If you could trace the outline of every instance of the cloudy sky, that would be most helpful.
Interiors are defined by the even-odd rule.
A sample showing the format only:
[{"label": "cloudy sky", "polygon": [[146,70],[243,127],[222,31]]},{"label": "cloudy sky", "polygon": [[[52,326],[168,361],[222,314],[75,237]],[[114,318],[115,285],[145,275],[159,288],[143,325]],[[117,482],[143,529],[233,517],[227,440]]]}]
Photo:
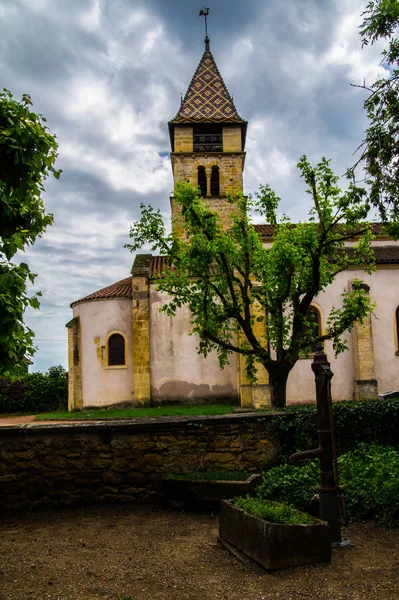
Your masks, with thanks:
[{"label": "cloudy sky", "polygon": [[[46,181],[45,205],[55,218],[55,225],[23,256],[37,276],[36,287],[44,293],[40,310],[28,314],[27,321],[36,333],[37,352],[32,370],[44,370],[55,363],[67,366],[67,333],[64,324],[73,316],[69,303],[129,275],[133,257],[123,246],[128,240],[129,227],[138,216],[141,201],[160,208],[169,220],[169,193],[172,188],[167,121],[174,116],[203,52],[204,24],[198,13],[202,5],[191,0],[0,0],[0,61],[1,87],[9,88],[18,100],[24,92],[31,95],[35,111],[46,115],[50,131],[56,134],[59,145],[58,168],[64,169],[60,180]],[[362,107],[364,92],[349,85],[370,83],[385,73],[379,64],[381,47],[362,49],[358,29],[367,0],[213,0],[209,22],[211,49],[240,114],[249,121],[244,192],[255,191],[260,183],[270,183],[282,198],[281,209],[296,221],[306,219],[307,199],[295,164],[304,152],[315,162],[323,155],[332,159],[333,169],[341,175],[353,161],[352,154],[360,142],[366,123]]]}]

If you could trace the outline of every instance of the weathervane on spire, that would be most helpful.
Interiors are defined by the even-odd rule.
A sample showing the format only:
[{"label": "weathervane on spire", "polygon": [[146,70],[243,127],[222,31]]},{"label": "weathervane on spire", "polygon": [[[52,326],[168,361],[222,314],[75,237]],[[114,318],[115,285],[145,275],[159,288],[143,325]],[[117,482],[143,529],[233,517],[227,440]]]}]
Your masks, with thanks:
[{"label": "weathervane on spire", "polygon": [[[209,8],[205,7],[199,11],[199,16],[204,16],[205,20],[205,26],[206,40],[208,39],[207,24],[207,17],[209,14]],[[209,44],[209,39],[208,42]]]}]

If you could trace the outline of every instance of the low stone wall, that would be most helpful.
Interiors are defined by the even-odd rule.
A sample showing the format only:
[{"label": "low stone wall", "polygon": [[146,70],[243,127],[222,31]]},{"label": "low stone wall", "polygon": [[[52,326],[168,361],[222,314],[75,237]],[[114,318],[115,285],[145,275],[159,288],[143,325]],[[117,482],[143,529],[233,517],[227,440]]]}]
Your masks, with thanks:
[{"label": "low stone wall", "polygon": [[141,503],[159,499],[162,495],[161,480],[164,473],[192,470],[202,457],[212,463],[211,470],[237,470],[260,471],[278,450],[278,442],[271,439],[270,427],[273,414],[255,414],[186,418],[156,418],[75,424],[9,426],[0,428],[0,508],[19,509],[37,505],[60,506],[99,503]]}]

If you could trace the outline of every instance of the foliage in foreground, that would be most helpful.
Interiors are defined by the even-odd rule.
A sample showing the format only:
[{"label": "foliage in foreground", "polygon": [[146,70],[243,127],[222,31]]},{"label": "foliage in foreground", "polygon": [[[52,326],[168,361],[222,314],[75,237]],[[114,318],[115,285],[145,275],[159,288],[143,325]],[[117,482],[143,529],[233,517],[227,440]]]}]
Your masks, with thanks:
[{"label": "foliage in foreground", "polygon": [[313,519],[307,514],[289,506],[281,503],[265,500],[248,495],[245,497],[238,497],[232,501],[236,507],[244,510],[250,514],[271,522],[283,524],[313,524]]},{"label": "foliage in foreground", "polygon": [[34,281],[35,276],[26,263],[15,264],[10,261],[18,251],[22,251],[44,233],[45,229],[52,224],[53,218],[52,214],[46,214],[41,195],[44,190],[44,181],[51,173],[58,179],[61,172],[53,167],[57,157],[57,144],[54,136],[49,133],[45,124],[46,118],[31,111],[32,102],[28,95],[23,95],[21,101],[14,100],[10,92],[5,89],[0,95],[0,376],[17,378],[24,374],[24,358],[34,353],[32,330],[25,326],[23,319],[25,310],[29,306],[35,309],[39,307],[38,294],[30,297],[27,292],[27,286]]},{"label": "foliage in foreground", "polygon": [[[399,398],[392,399],[338,402],[333,402],[333,412],[336,442],[338,454],[349,451],[360,443],[372,443],[395,446],[399,444]],[[287,406],[283,416],[274,418],[272,422],[273,435],[280,441],[282,454],[287,456],[297,451],[314,448],[318,446],[317,429],[317,405]]]},{"label": "foliage in foreground", "polygon": [[[349,517],[352,521],[372,518],[380,521],[387,526],[399,526],[399,448],[375,445],[360,444],[357,448],[341,456],[338,461],[339,465],[340,483],[344,486],[346,503]],[[299,466],[291,466],[287,464],[274,467],[264,473],[262,484],[256,489],[260,499],[269,499],[285,503],[300,510],[307,510],[310,500],[317,491],[319,484],[319,460],[305,461]]]},{"label": "foliage in foreground", "polygon": [[363,46],[371,45],[382,39],[388,44],[382,53],[381,65],[385,70],[385,76],[371,84],[368,88],[365,83],[361,87],[370,93],[364,103],[364,107],[369,123],[365,133],[365,137],[360,147],[361,153],[357,164],[348,171],[348,175],[352,180],[359,164],[363,170],[360,175],[360,179],[365,178],[370,190],[369,199],[371,205],[378,208],[381,219],[387,226],[389,233],[395,237],[399,236],[399,159],[398,141],[399,119],[399,41],[397,34],[399,23],[399,0],[370,0],[363,14],[363,22],[360,29]]},{"label": "foliage in foreground", "polygon": [[[147,244],[152,251],[158,250],[169,258],[169,264],[158,281],[158,289],[168,293],[171,300],[160,309],[172,318],[182,306],[187,306],[191,314],[192,332],[199,336],[199,352],[206,356],[212,351],[216,351],[222,368],[228,363],[230,353],[238,353],[245,357],[248,375],[255,380],[257,369],[262,366],[268,371],[272,392],[272,404],[275,409],[285,406],[287,377],[299,358],[310,351],[312,345],[327,339],[332,340],[335,352],[339,353],[347,348],[343,332],[350,331],[356,321],[361,322],[374,308],[358,280],[354,280],[349,290],[343,291],[340,306],[333,307],[326,320],[324,333],[320,331],[310,313],[311,302],[330,285],[339,273],[355,265],[370,273],[374,267],[374,256],[369,244],[372,237],[370,225],[364,222],[367,216],[363,201],[365,190],[352,184],[343,192],[338,186],[338,179],[324,157],[314,168],[304,155],[298,165],[308,193],[313,201],[308,222],[292,225],[286,216],[277,223],[279,199],[269,186],[263,186],[255,196],[228,198],[231,205],[231,226],[227,229],[209,204],[201,198],[199,190],[187,183],[177,182],[175,196],[181,210],[182,228],[187,234],[187,240],[166,232],[161,213],[143,205],[141,219],[133,225],[129,234],[133,241],[127,247],[134,252]],[[276,228],[272,248],[266,248],[250,219],[250,211],[257,212]],[[354,238],[355,233],[358,239],[349,252],[345,250],[345,241]]]},{"label": "foliage in foreground", "polygon": [[34,414],[40,412],[57,409],[66,409],[68,401],[68,382],[67,375],[64,368],[60,365],[50,367],[47,372],[43,373],[39,372],[27,373],[21,380],[13,382],[6,378],[0,378],[0,413],[27,413]]}]

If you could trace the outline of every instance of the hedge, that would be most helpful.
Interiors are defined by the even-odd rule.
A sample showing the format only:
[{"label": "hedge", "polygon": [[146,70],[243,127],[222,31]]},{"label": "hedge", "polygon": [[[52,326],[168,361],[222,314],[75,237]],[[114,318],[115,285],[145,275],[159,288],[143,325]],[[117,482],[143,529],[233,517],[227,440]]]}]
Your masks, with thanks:
[{"label": "hedge", "polygon": [[64,368],[60,365],[50,367],[47,372],[43,373],[38,372],[28,373],[19,381],[10,382],[7,378],[0,378],[0,413],[37,413],[60,409],[66,410],[68,403],[68,380]]},{"label": "hedge", "polygon": [[[376,443],[384,445],[395,446],[399,445],[399,398],[390,399],[359,401],[333,402],[333,413],[335,433],[338,454],[344,453],[355,447],[360,443]],[[282,455],[289,455],[297,451],[318,447],[317,424],[317,410],[315,405],[303,405],[299,406],[287,407],[284,415],[274,418],[272,425],[273,435],[280,440]]]},{"label": "hedge", "polygon": [[[395,447],[383,446],[375,444],[360,444],[357,448],[340,456],[338,462],[340,481],[344,488],[347,509],[350,520],[361,520],[367,518],[372,518],[379,521],[388,526],[399,526],[399,449]],[[310,461],[306,460],[298,466],[283,464],[270,469],[264,473],[262,483],[257,489],[257,494],[260,499],[266,499],[284,503],[301,511],[306,511],[313,496],[318,490],[320,480],[319,461],[315,460]]]}]

